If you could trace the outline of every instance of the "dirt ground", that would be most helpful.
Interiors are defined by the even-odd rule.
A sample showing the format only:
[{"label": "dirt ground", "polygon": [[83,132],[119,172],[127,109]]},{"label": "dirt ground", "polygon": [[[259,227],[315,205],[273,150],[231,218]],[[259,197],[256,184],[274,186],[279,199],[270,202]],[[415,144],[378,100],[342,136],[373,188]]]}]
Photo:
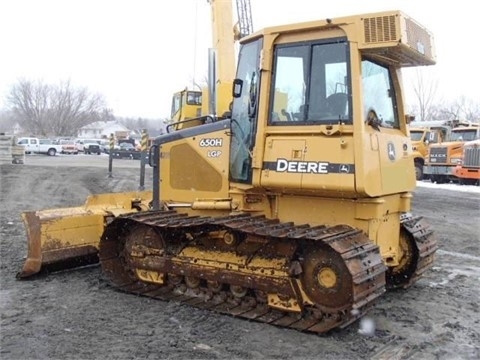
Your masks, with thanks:
[{"label": "dirt ground", "polygon": [[[99,266],[51,274],[33,280],[17,281],[14,276],[22,267],[26,253],[26,234],[20,215],[21,211],[80,205],[90,193],[115,192],[138,189],[140,175],[138,162],[124,160],[125,167],[119,162],[114,165],[113,177],[109,177],[105,160],[102,166],[94,167],[89,158],[82,162],[79,158],[29,158],[25,165],[1,165],[0,268],[0,359],[18,359],[303,359],[480,359],[480,192],[462,192],[418,186],[414,194],[414,213],[425,217],[435,229],[440,247],[434,268],[410,290],[385,293],[366,317],[375,324],[375,332],[366,336],[359,331],[364,322],[357,322],[345,329],[321,336],[249,321],[194,308],[174,302],[165,302],[122,293],[111,288],[102,277]],[[147,168],[146,189],[150,187],[151,169]]]}]

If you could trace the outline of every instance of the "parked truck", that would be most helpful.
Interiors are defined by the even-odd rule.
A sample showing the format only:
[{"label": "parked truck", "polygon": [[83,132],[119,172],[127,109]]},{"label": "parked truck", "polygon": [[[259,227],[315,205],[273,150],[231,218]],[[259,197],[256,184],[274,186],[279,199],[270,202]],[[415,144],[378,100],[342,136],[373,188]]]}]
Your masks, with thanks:
[{"label": "parked truck", "polygon": [[436,144],[445,141],[450,131],[450,126],[440,125],[431,126],[427,124],[424,126],[421,124],[410,124],[410,136],[411,140],[414,160],[416,180],[422,180],[424,177],[423,169],[428,153],[429,144]]},{"label": "parked truck", "polygon": [[458,179],[459,183],[463,184],[472,185],[480,185],[480,139],[476,139],[478,140],[469,141],[464,144],[463,149],[463,155],[461,160],[461,164],[456,165],[453,171],[453,175]]},{"label": "parked truck", "polygon": [[41,139],[33,137],[22,137],[18,139],[17,145],[22,145],[25,149],[25,153],[28,154],[32,153],[45,154],[50,156],[54,156],[58,153],[62,153],[62,146],[58,144],[54,144],[52,140],[48,139]]},{"label": "parked truck", "polygon": [[450,134],[448,141],[440,144],[429,144],[429,154],[427,158],[423,169],[426,176],[434,183],[446,183],[457,180],[454,174],[454,170],[457,165],[461,164],[463,151],[464,143],[468,141],[472,141],[480,138],[480,128],[479,124],[463,124],[463,125],[453,128]]}]

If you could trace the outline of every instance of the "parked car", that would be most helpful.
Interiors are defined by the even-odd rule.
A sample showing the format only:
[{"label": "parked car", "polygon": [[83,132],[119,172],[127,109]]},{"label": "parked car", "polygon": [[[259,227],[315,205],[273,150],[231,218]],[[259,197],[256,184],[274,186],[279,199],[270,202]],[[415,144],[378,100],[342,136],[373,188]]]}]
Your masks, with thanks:
[{"label": "parked car", "polygon": [[84,153],[87,154],[95,154],[100,155],[102,152],[100,145],[97,141],[85,141],[84,144]]},{"label": "parked car", "polygon": [[110,145],[110,141],[107,139],[102,139],[100,140],[99,141],[100,147],[102,152],[107,154],[109,153]]},{"label": "parked car", "polygon": [[58,137],[53,139],[52,139],[55,144],[60,144],[61,141],[66,141],[64,140],[71,141],[75,141],[75,139],[71,137]]},{"label": "parked car", "polygon": [[79,152],[78,148],[74,141],[72,140],[60,140],[58,144],[62,146],[62,150],[61,153],[64,154],[72,154],[77,155]]},{"label": "parked car", "polygon": [[112,154],[113,158],[130,159],[140,160],[141,158],[141,151],[140,151],[132,144],[128,142],[122,142],[113,150]]},{"label": "parked car", "polygon": [[86,145],[93,144],[99,144],[100,139],[77,139],[75,142],[77,147],[80,152],[85,152],[86,154],[85,147],[89,147]]},{"label": "parked car", "polygon": [[127,138],[129,139],[120,139],[116,142],[118,142],[118,146],[119,146],[124,143],[129,143],[134,146],[135,146],[135,140],[131,138]]},{"label": "parked car", "polygon": [[119,150],[123,150],[136,151],[136,149],[134,145],[130,143],[124,142],[122,143],[120,143],[118,147]]}]

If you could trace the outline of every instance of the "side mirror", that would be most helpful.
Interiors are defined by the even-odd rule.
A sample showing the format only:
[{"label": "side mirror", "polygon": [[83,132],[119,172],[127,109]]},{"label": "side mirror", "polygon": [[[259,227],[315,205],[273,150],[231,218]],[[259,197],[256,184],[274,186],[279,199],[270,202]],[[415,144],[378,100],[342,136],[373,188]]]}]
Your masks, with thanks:
[{"label": "side mirror", "polygon": [[415,120],[415,116],[413,115],[405,114],[405,120],[406,124],[408,124],[414,121]]}]

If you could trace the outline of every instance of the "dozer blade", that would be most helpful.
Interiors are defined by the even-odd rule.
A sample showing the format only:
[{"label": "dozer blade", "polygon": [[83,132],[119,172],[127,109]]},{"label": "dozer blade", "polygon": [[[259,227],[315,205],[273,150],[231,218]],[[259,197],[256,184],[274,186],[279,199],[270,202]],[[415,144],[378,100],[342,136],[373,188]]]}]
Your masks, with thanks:
[{"label": "dozer blade", "polygon": [[37,211],[23,212],[22,217],[27,231],[28,243],[28,249],[27,258],[21,272],[17,273],[17,278],[26,278],[39,272],[46,267],[58,270],[77,267],[98,262],[98,252],[100,239],[107,223],[117,216],[126,213],[148,210],[148,204],[152,198],[152,194],[149,190],[144,192],[110,193],[93,195],[89,196],[83,206],[78,207],[51,209]]}]

